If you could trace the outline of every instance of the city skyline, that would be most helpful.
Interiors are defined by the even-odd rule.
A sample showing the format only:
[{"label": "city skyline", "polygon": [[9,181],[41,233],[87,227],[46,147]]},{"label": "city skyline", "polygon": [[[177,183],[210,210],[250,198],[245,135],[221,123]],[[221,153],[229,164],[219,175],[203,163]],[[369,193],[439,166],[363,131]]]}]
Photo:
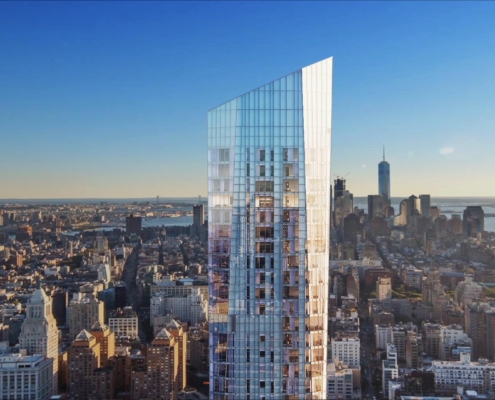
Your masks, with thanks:
[{"label": "city skyline", "polygon": [[[0,128],[3,151],[0,166],[3,172],[0,199],[174,197],[206,196],[205,111],[225,99],[333,54],[335,66],[332,175],[347,175],[348,186],[356,197],[377,194],[376,166],[381,158],[382,142],[387,145],[387,160],[393,169],[391,180],[394,197],[406,197],[413,193],[430,193],[432,197],[495,197],[495,190],[490,183],[495,165],[492,146],[495,82],[492,78],[495,62],[494,52],[495,34],[491,21],[495,5],[488,3],[355,4],[331,3],[248,4],[150,3],[26,4],[0,3],[2,50],[8,62],[0,65],[2,77],[0,103]],[[238,80],[234,71],[240,71],[244,79]]]}]

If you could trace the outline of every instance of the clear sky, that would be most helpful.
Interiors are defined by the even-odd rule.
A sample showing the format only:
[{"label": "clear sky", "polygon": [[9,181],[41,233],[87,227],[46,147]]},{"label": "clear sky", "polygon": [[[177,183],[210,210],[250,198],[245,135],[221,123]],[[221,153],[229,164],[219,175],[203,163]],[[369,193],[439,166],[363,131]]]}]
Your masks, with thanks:
[{"label": "clear sky", "polygon": [[0,2],[0,198],[135,197],[170,197],[206,195],[206,114],[209,109],[265,83],[327,57],[334,56],[334,88],[332,174],[347,175],[348,188],[357,195],[377,194],[377,166],[385,142],[392,175],[392,196],[429,193],[433,196],[495,196],[495,2],[389,2],[360,2]]}]

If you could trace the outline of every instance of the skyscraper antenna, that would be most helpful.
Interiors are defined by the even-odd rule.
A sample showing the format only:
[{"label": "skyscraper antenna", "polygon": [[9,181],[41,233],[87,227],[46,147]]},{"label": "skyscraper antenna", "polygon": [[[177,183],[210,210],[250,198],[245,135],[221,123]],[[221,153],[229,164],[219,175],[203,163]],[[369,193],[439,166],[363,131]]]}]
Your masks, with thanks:
[{"label": "skyscraper antenna", "polygon": [[385,163],[385,146],[383,143],[383,160]]}]

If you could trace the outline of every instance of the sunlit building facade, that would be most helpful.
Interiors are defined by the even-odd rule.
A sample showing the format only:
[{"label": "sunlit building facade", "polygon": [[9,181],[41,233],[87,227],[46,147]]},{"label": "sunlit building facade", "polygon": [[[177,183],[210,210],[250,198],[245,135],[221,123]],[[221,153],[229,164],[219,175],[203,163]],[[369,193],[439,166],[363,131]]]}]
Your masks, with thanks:
[{"label": "sunlit building facade", "polygon": [[208,115],[209,264],[210,304],[210,399],[322,399],[326,397],[328,273],[329,255],[331,122],[332,88],[332,57],[309,66],[243,95],[210,111]]}]

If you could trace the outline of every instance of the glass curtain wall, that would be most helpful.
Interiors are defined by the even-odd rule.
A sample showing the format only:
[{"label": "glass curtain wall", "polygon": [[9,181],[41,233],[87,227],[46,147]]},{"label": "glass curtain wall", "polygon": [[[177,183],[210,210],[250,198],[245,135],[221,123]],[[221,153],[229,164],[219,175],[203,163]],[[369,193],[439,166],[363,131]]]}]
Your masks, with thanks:
[{"label": "glass curtain wall", "polygon": [[328,278],[329,243],[332,59],[328,58],[245,94],[208,112],[209,267],[210,311],[210,399],[324,399],[326,392]]}]

